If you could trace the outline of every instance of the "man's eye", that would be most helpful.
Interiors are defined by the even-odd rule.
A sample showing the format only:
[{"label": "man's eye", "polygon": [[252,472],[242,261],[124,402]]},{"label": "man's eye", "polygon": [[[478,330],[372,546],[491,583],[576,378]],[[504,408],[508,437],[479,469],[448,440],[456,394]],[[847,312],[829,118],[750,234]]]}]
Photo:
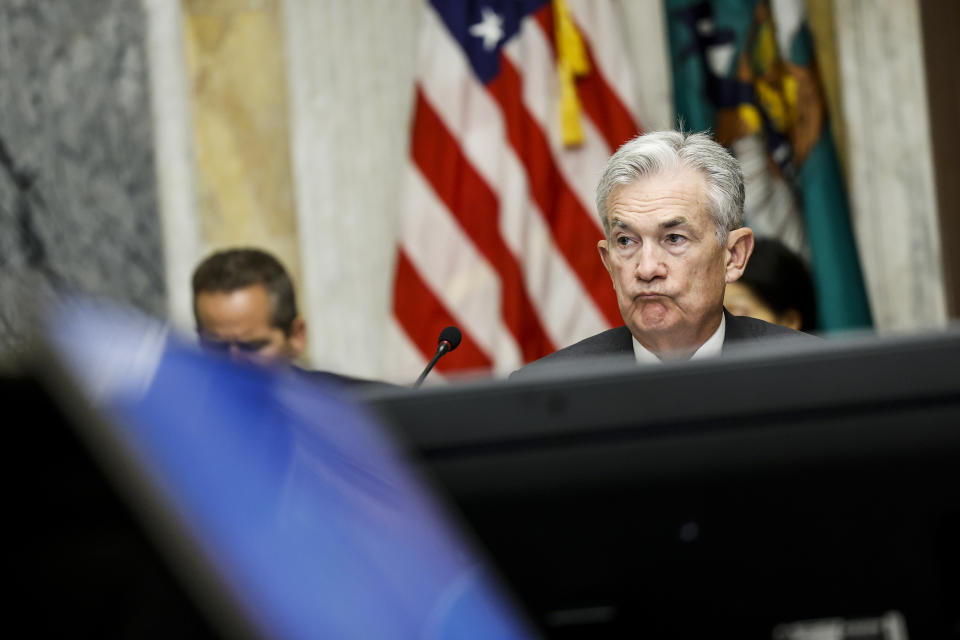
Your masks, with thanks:
[{"label": "man's eye", "polygon": [[679,244],[686,238],[679,234],[668,234],[666,237],[667,242],[674,245]]},{"label": "man's eye", "polygon": [[258,352],[265,348],[268,344],[268,341],[264,340],[259,340],[255,341],[238,341],[234,343],[239,350],[250,353]]},{"label": "man's eye", "polygon": [[621,247],[625,247],[632,243],[632,239],[628,237],[624,236],[620,236],[615,240]]},{"label": "man's eye", "polygon": [[224,352],[229,350],[230,344],[229,342],[222,341],[201,336],[199,339],[199,343],[201,347],[207,350],[217,352]]}]

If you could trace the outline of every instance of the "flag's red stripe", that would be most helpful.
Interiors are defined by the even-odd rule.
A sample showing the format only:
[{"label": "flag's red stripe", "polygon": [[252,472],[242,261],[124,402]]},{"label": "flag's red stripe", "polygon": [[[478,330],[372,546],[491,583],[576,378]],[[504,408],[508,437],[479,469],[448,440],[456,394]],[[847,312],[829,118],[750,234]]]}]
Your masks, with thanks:
[{"label": "flag's red stripe", "polygon": [[[642,131],[615,91],[611,88],[596,62],[588,38],[582,37],[590,67],[589,74],[576,79],[577,94],[584,109],[599,131],[611,150],[615,150],[624,143]],[[534,14],[536,21],[544,32],[556,58],[555,34],[552,4],[548,4]]]},{"label": "flag's red stripe", "polygon": [[[436,352],[437,338],[444,327],[457,324],[453,316],[422,279],[402,248],[399,252],[395,278],[393,309],[395,317],[426,360],[430,360]],[[460,327],[463,337],[459,347],[442,358],[436,368],[441,371],[472,370],[492,370],[492,361],[477,345],[467,332]]]},{"label": "flag's red stripe", "polygon": [[589,44],[584,40],[590,64],[591,72],[576,80],[577,92],[584,109],[597,127],[612,150],[616,150],[620,146],[640,133],[641,129],[635,122],[633,118],[618,96],[610,87],[605,78],[600,72]]},{"label": "flag's red stripe", "polygon": [[556,348],[545,332],[524,285],[521,268],[516,258],[505,244],[499,230],[499,204],[497,196],[479,175],[464,155],[462,149],[418,88],[416,94],[416,100],[411,152],[415,162],[440,199],[466,232],[477,248],[497,272],[501,281],[504,322],[516,339],[524,360],[528,362],[553,352]]},{"label": "flag's red stripe", "polygon": [[501,71],[486,87],[500,106],[504,116],[510,144],[526,168],[532,196],[546,219],[558,248],[607,320],[614,326],[622,324],[608,274],[603,267],[597,252],[596,243],[603,235],[589,217],[593,215],[582,205],[557,168],[545,135],[523,103],[520,78],[513,64],[505,55],[500,55]]}]

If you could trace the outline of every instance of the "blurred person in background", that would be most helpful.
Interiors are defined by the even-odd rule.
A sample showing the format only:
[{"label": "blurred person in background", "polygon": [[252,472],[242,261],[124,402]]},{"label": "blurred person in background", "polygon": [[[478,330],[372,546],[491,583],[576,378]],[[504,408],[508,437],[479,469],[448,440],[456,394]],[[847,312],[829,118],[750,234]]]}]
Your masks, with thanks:
[{"label": "blurred person in background", "polygon": [[[271,254],[257,248],[232,248],[215,252],[197,266],[192,277],[194,315],[200,344],[208,350],[227,354],[233,359],[268,365],[292,365],[305,354],[307,346],[307,326],[297,307],[293,282],[283,265]],[[343,386],[387,386],[386,383],[348,377],[324,371],[314,371],[293,367],[316,382],[331,382]]]},{"label": "blurred person in background", "polygon": [[297,309],[292,280],[280,262],[267,252],[252,248],[236,248],[216,252],[203,261],[195,270],[192,279],[194,316],[201,345],[211,350],[227,353],[233,358],[266,363],[297,360],[305,352],[307,341],[306,324]]},{"label": "blurred person in background", "polygon": [[724,306],[732,315],[752,317],[808,333],[817,331],[816,300],[811,276],[803,259],[778,240],[770,238],[757,238],[755,242],[753,251],[743,275],[736,282],[728,283],[724,295]]}]

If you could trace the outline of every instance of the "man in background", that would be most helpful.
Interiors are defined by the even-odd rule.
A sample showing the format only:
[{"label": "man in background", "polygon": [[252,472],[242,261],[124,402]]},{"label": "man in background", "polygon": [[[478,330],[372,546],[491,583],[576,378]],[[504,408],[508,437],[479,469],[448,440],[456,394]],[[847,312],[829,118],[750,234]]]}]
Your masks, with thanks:
[{"label": "man in background", "polygon": [[[209,350],[228,354],[231,358],[269,365],[291,365],[305,354],[307,346],[307,326],[298,310],[292,281],[283,265],[269,253],[256,248],[233,248],[215,252],[198,265],[192,277],[194,316],[201,345]],[[311,371],[294,367],[313,381],[353,387],[390,387],[387,383],[344,376],[324,371]]]},{"label": "man in background", "polygon": [[815,292],[811,275],[802,257],[795,253],[779,240],[772,238],[757,238],[746,270],[739,280],[728,284],[725,292],[724,307],[732,314],[757,318],[808,333],[817,331],[817,312]]},{"label": "man in background", "polygon": [[196,269],[192,278],[194,310],[197,332],[204,347],[229,354],[232,358],[256,361],[260,363],[293,362],[304,354],[307,343],[306,324],[297,309],[293,284],[287,272],[277,259],[262,250],[250,248],[237,248],[216,252],[203,261]]}]

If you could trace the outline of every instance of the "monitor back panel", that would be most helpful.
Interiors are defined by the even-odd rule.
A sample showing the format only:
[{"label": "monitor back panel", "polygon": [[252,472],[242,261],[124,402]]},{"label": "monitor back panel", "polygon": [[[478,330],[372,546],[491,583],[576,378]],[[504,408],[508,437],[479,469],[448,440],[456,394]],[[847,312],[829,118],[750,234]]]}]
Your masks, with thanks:
[{"label": "monitor back panel", "polygon": [[960,339],[948,335],[903,341],[857,342],[773,357],[763,353],[655,371],[619,368],[512,384],[494,383],[373,399],[455,503],[537,621],[553,637],[627,636],[647,633],[652,637],[773,637],[794,622],[827,619],[880,622],[893,616],[903,622],[910,637],[956,637],[960,632]]}]

